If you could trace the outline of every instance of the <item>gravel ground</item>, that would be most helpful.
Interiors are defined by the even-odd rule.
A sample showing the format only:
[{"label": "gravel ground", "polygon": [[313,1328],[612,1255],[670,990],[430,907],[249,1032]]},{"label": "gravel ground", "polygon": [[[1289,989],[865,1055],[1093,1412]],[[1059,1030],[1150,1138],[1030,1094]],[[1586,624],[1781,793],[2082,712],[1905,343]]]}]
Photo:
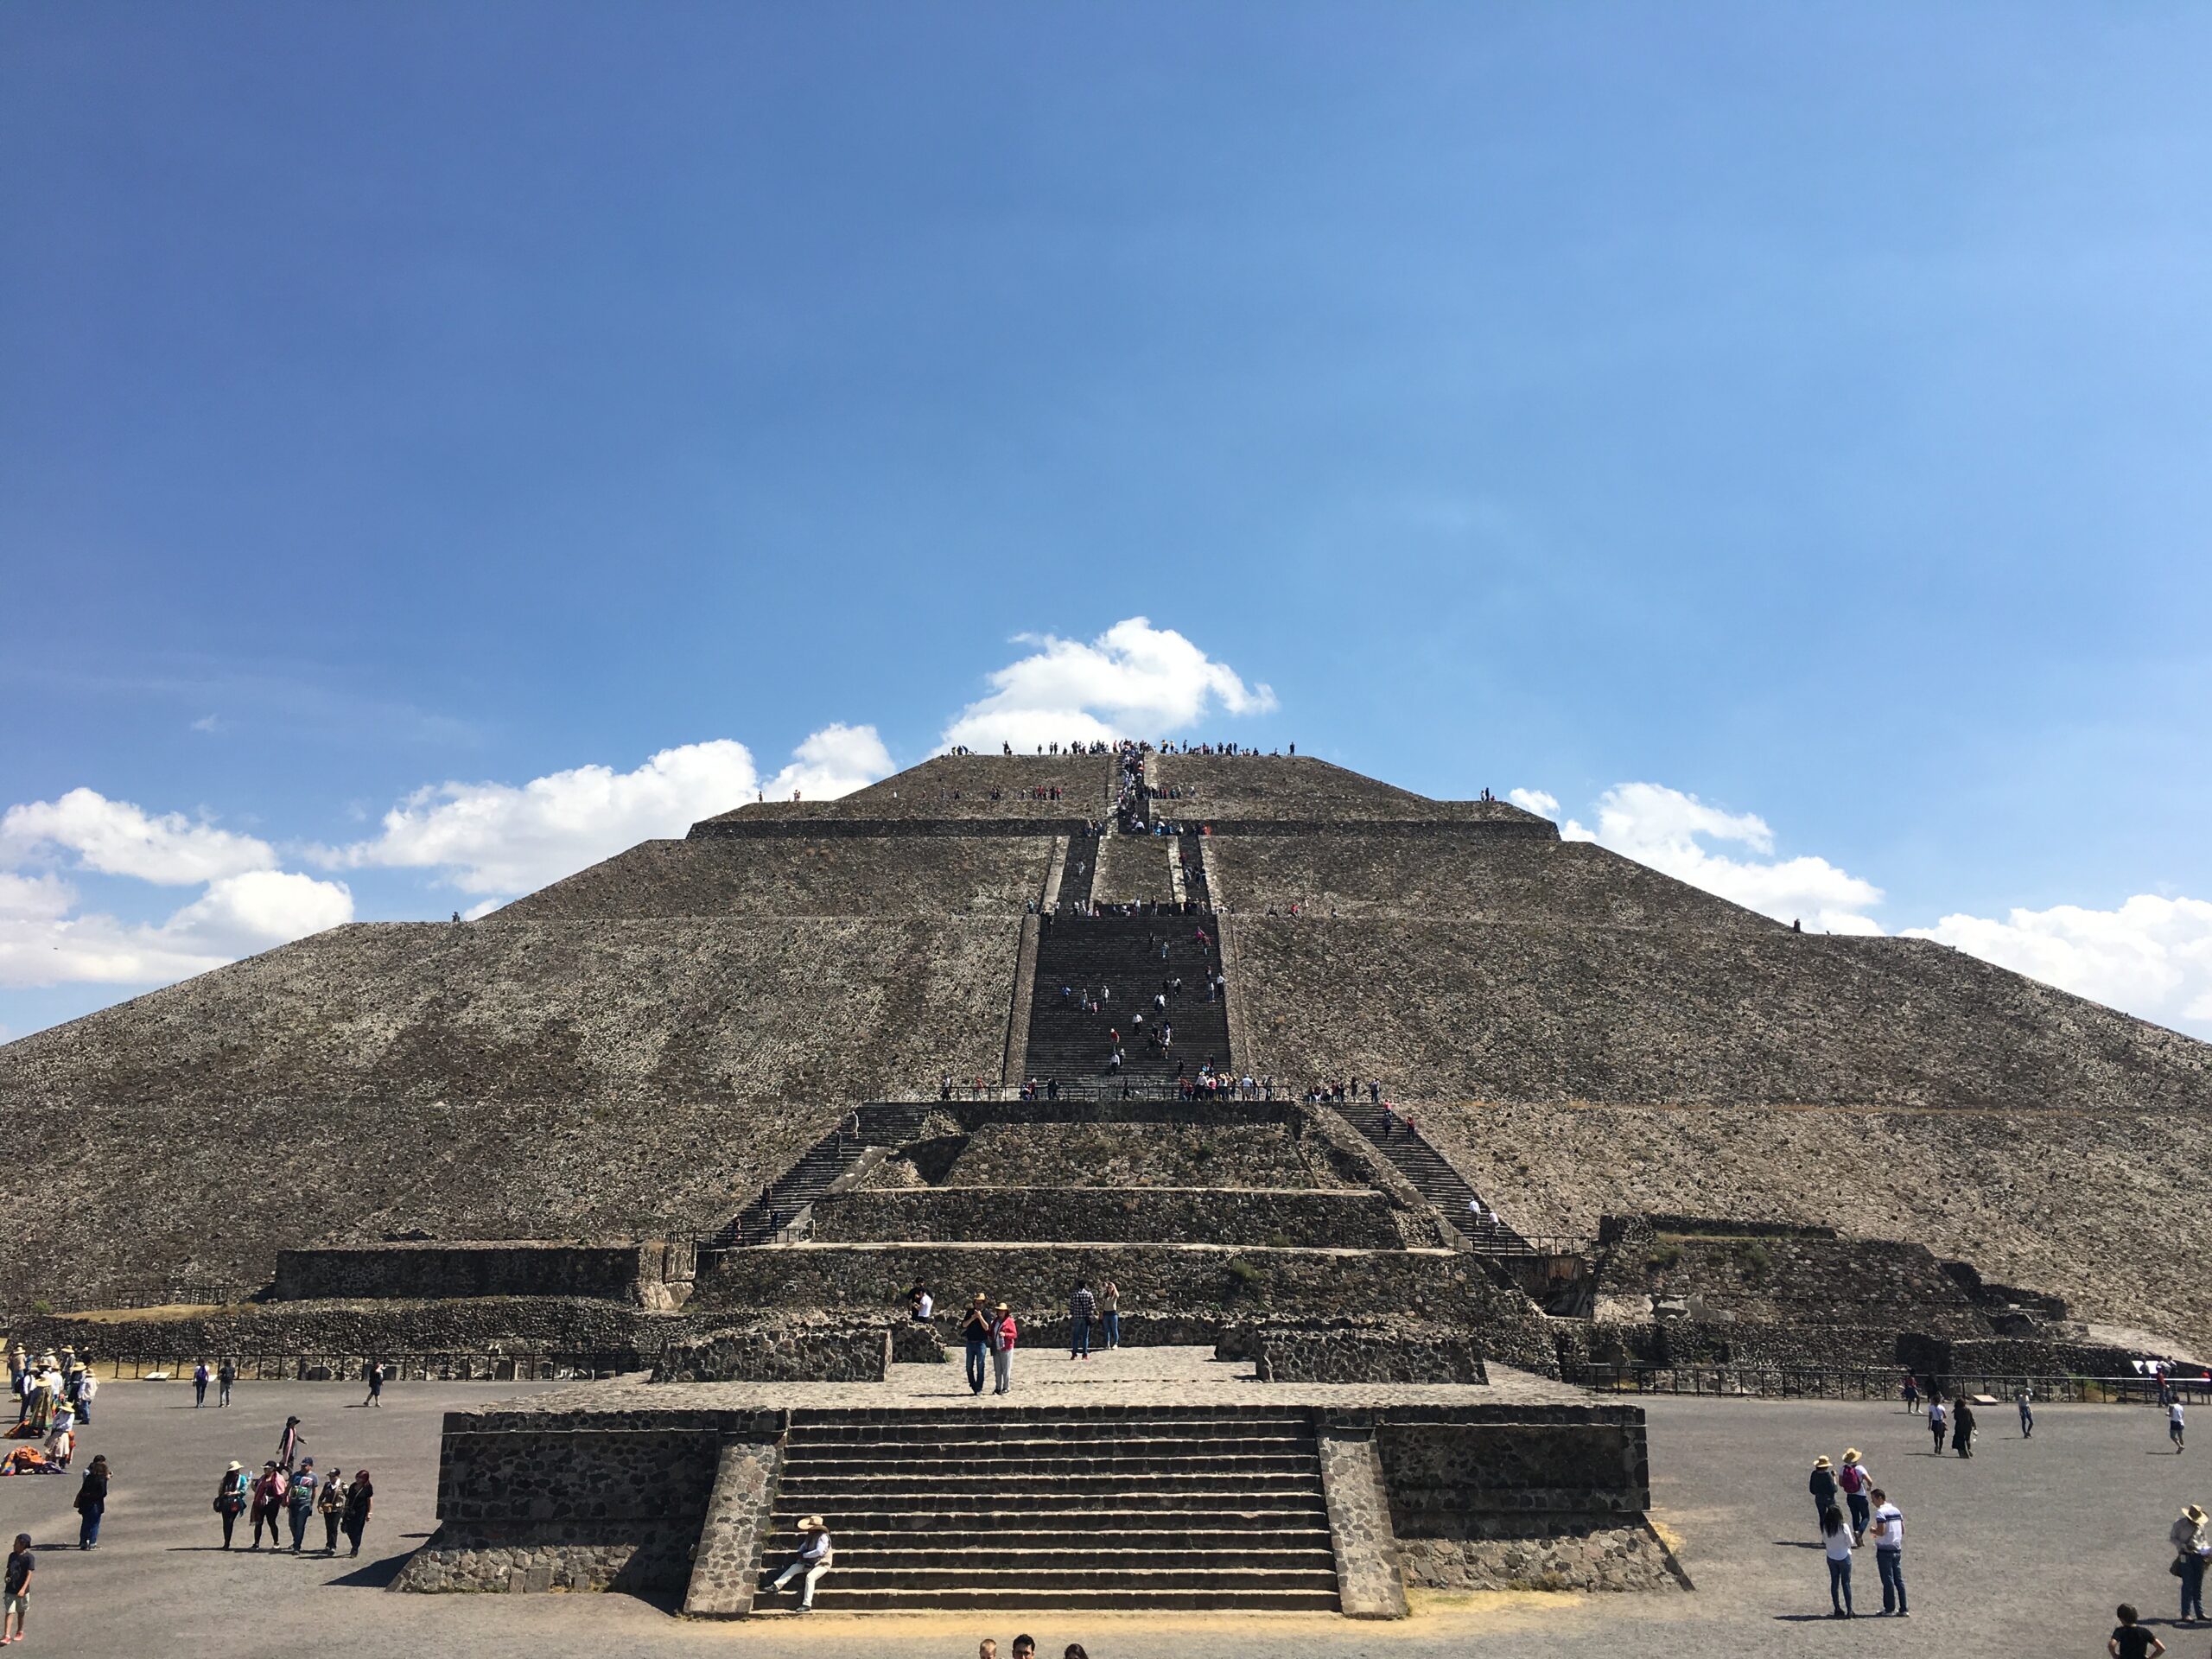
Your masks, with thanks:
[{"label": "gravel ground", "polygon": [[[1756,1651],[2050,1656],[2100,1654],[2117,1599],[2135,1599],[2174,1652],[2196,1659],[2212,1645],[2212,1629],[2177,1631],[2164,1535],[2182,1503],[2212,1493],[2192,1459],[2172,1454],[2153,1411],[2124,1407],[2047,1407],[2024,1444],[2007,1409],[1986,1411],[1982,1452],[1970,1462],[1930,1457],[1918,1421],[1880,1404],[1650,1400],[1656,1520],[1699,1586],[1691,1596],[1427,1595],[1403,1624],[1370,1626],[1309,1617],[1204,1618],[1038,1614],[930,1620],[822,1614],[736,1625],[690,1625],[660,1607],[621,1596],[427,1597],[384,1593],[401,1560],[432,1529],[437,1433],[443,1411],[530,1390],[463,1385],[393,1385],[381,1410],[362,1409],[351,1386],[242,1383],[230,1411],[194,1410],[183,1385],[116,1383],[105,1391],[82,1452],[108,1454],[117,1478],[102,1548],[87,1555],[73,1548],[75,1478],[0,1480],[0,1530],[29,1530],[42,1546],[31,1615],[34,1651],[106,1656],[210,1644],[238,1659],[353,1648],[516,1659],[716,1650],[769,1656],[971,1656],[981,1636],[1031,1631],[1049,1659],[1077,1640],[1097,1659],[1265,1659],[1271,1656],[1636,1656],[1647,1659]],[[209,1501],[224,1462],[268,1457],[287,1411],[303,1415],[311,1454],[374,1471],[378,1499],[361,1560],[223,1553]],[[1831,1622],[1804,1479],[1813,1456],[1855,1446],[1907,1513],[1913,1619]],[[1871,1560],[1861,1557],[1861,1605],[1880,1605]]]}]

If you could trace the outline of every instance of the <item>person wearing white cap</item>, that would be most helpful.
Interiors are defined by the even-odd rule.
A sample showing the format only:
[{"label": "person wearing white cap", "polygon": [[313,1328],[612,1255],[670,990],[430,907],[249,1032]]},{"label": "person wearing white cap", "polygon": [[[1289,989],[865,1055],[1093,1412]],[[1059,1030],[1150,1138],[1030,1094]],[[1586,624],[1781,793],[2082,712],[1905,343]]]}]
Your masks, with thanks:
[{"label": "person wearing white cap", "polygon": [[830,1536],[822,1516],[811,1514],[800,1521],[801,1545],[795,1556],[769,1586],[772,1592],[780,1591],[794,1578],[804,1574],[798,1612],[810,1612],[817,1583],[834,1561],[834,1554]]}]

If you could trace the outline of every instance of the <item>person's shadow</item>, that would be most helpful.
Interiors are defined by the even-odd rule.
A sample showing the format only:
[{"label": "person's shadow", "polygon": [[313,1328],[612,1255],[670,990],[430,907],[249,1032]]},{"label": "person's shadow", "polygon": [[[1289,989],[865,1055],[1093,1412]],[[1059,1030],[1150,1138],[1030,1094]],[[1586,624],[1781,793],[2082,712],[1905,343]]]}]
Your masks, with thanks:
[{"label": "person's shadow", "polygon": [[395,1555],[365,1563],[327,1582],[335,1586],[382,1589],[390,1587],[415,1551],[408,1550]]}]

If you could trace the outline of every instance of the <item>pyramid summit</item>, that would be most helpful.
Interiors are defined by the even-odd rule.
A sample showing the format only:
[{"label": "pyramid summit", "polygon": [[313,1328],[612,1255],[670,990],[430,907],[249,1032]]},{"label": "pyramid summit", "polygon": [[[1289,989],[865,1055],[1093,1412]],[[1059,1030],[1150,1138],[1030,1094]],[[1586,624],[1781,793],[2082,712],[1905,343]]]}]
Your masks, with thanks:
[{"label": "pyramid summit", "polygon": [[[2164,1142],[2195,1134],[2212,1096],[2212,1047],[1924,941],[1802,934],[1491,800],[1439,802],[1310,757],[1147,752],[1138,795],[1115,753],[939,756],[837,800],[738,804],[676,840],[649,841],[468,924],[353,924],[0,1046],[0,1097],[17,1121],[65,1124],[87,1157],[14,1168],[0,1211],[20,1246],[11,1294],[80,1302],[168,1280],[260,1283],[281,1249],[410,1233],[455,1238],[712,1234],[855,1104],[1045,1077],[1071,1095],[1106,1086],[1107,1025],[1065,1014],[1052,916],[1090,907],[1189,911],[1219,938],[1222,999],[1192,1006],[1165,1054],[1124,1052],[1122,1075],[1172,1081],[1178,1065],[1271,1081],[1277,1099],[1351,1077],[1421,1108],[1423,1133],[1523,1232],[1592,1232],[1603,1212],[1653,1208],[1827,1223],[1912,1237],[2069,1296],[2092,1316],[2199,1338],[2212,1324],[2212,1295],[2158,1266]],[[2143,1224],[2124,1235],[2109,1215],[2124,1193]]]}]

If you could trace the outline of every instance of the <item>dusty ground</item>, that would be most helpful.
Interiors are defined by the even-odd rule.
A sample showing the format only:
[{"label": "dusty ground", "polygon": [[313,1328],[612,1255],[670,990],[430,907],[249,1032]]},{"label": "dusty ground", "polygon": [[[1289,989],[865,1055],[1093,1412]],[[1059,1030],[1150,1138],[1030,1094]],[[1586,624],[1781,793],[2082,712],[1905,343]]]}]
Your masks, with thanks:
[{"label": "dusty ground", "polygon": [[[1406,1659],[1529,1655],[1699,1659],[1722,1653],[2061,1656],[2100,1653],[2117,1599],[2136,1599],[2174,1651],[2196,1659],[2212,1632],[2174,1630],[2164,1531],[2182,1503],[2212,1492],[2212,1477],[2169,1450],[2154,1413],[2123,1407],[2046,1408],[2031,1443],[1999,1411],[1974,1461],[1930,1458],[1916,1421],[1881,1404],[1650,1401],[1657,1520],[1700,1586],[1693,1595],[1421,1597],[1414,1619],[1373,1627],[1314,1617],[1208,1618],[1030,1614],[930,1621],[823,1614],[733,1626],[688,1624],[661,1608],[623,1597],[413,1597],[381,1589],[430,1525],[438,1425],[443,1410],[514,1392],[462,1385],[393,1387],[382,1411],[361,1410],[350,1387],[241,1384],[233,1409],[193,1411],[186,1386],[117,1383],[105,1393],[86,1447],[111,1456],[117,1480],[102,1548],[43,1548],[34,1601],[33,1651],[71,1656],[215,1649],[236,1659],[362,1649],[507,1659],[699,1653],[967,1659],[981,1637],[1033,1633],[1047,1659],[1079,1640],[1095,1659],[1264,1659],[1297,1654]],[[224,1461],[266,1457],[288,1409],[304,1416],[311,1452],[375,1471],[378,1503],[360,1561],[221,1552],[209,1500]],[[1855,1445],[1908,1513],[1912,1621],[1830,1622],[1802,1478],[1814,1453]],[[73,1478],[0,1480],[0,1529],[28,1529],[48,1547],[74,1539]],[[1880,1605],[1870,1559],[1858,1569],[1863,1605]]]}]

